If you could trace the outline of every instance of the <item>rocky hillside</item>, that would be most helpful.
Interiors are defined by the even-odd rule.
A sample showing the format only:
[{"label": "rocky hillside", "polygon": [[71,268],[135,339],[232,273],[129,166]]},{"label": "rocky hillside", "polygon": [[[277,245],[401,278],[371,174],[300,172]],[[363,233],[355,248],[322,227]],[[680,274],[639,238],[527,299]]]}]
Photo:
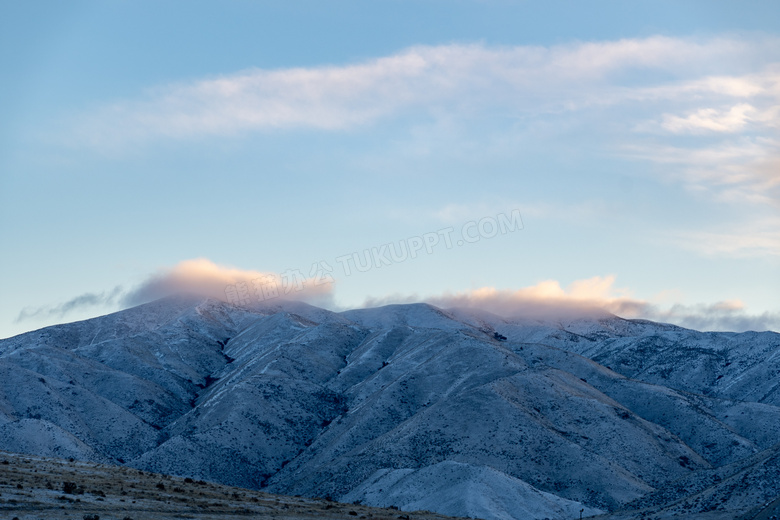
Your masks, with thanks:
[{"label": "rocky hillside", "polygon": [[747,515],[780,495],[776,451],[780,436],[780,333],[703,333],[672,326],[607,316],[598,319],[545,322],[503,318],[477,311],[443,310],[421,303],[335,313],[293,301],[270,307],[244,308],[182,295],[91,320],[51,327],[0,341],[0,447],[10,451],[107,463],[272,492],[491,519],[574,518],[632,510],[668,514]]},{"label": "rocky hillside", "polygon": [[188,478],[179,478],[120,467],[0,452],[0,512],[3,518],[25,520],[58,520],[63,518],[103,520],[171,520],[185,518],[197,520],[219,520],[233,518],[292,520],[443,520],[454,519],[426,511],[416,511],[408,514],[396,510],[373,508],[356,504],[347,504],[317,499],[276,495],[246,489],[229,487]]}]

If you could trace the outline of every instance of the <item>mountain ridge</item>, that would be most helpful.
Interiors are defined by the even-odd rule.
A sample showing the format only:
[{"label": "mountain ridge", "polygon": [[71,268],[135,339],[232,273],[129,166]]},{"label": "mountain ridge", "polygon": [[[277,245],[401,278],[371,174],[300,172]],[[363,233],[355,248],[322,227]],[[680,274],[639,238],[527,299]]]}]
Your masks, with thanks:
[{"label": "mountain ridge", "polygon": [[[779,442],[780,408],[774,396],[774,354],[780,351],[780,333],[702,333],[670,325],[611,317],[551,321],[502,318],[490,313],[460,309],[443,310],[428,304],[395,305],[336,313],[298,302],[282,302],[245,308],[191,296],[178,296],[102,317],[43,329],[0,341],[0,449],[104,462],[282,493],[335,498],[356,497],[371,505],[428,506],[443,513],[511,519],[511,510],[542,519],[584,508],[589,514],[607,513],[637,503],[677,481],[748,460]],[[449,482],[462,492],[449,496],[441,489],[441,482]],[[776,487],[762,485],[762,500],[780,492]],[[486,489],[505,490],[486,499]],[[748,480],[759,473],[745,469]]]}]

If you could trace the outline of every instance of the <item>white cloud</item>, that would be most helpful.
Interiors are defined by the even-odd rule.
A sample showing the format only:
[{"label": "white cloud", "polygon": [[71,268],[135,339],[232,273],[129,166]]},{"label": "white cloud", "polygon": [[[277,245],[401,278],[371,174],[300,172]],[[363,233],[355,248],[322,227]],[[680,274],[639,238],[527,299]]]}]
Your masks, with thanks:
[{"label": "white cloud", "polygon": [[[658,164],[659,175],[700,195],[743,207],[780,205],[780,41],[773,37],[688,39],[656,36],[648,38],[558,45],[501,47],[481,45],[417,46],[395,54],[353,64],[271,70],[255,69],[152,89],[139,99],[121,100],[85,114],[68,129],[67,139],[102,149],[115,149],[166,138],[176,140],[242,134],[247,132],[302,128],[336,131],[351,129],[406,115],[451,121],[479,114],[499,113],[505,118],[524,116],[554,117],[553,133],[567,126],[565,118],[578,112],[595,133],[606,132],[611,150],[619,142],[625,157]],[[776,238],[771,232],[753,233],[745,226],[743,238],[732,232],[718,249],[725,254],[774,251]],[[435,217],[447,223],[479,208],[452,205],[442,209]],[[718,237],[700,233],[695,243],[716,243]],[[514,151],[517,143],[511,142],[503,146]],[[535,205],[544,212],[542,200]],[[682,134],[694,135],[681,141]]]},{"label": "white cloud", "polygon": [[588,279],[575,281],[564,289],[557,280],[544,280],[535,285],[514,290],[502,290],[491,287],[485,287],[474,290],[430,297],[425,300],[440,307],[449,308],[455,307],[478,308],[505,316],[523,316],[539,318],[552,317],[565,317],[602,315],[606,312],[622,312],[644,303],[630,298],[628,289],[614,288],[615,276],[611,275],[603,277],[598,276]]},{"label": "white cloud", "polygon": [[302,272],[296,276],[285,276],[275,273],[251,270],[245,270],[216,264],[210,260],[203,258],[181,261],[171,268],[164,268],[124,295],[122,301],[126,306],[136,305],[174,294],[185,292],[192,293],[234,303],[233,298],[240,294],[240,299],[247,303],[258,302],[268,299],[282,298],[305,301],[318,305],[327,305],[331,304],[332,283],[323,283],[325,279],[307,279]]},{"label": "white cloud", "polygon": [[[303,273],[295,277],[268,272],[241,269],[216,264],[204,258],[181,261],[174,266],[161,269],[130,290],[118,286],[111,290],[98,293],[86,293],[59,304],[25,308],[21,310],[15,321],[44,321],[62,317],[89,309],[124,308],[141,304],[175,294],[188,293],[235,303],[250,304],[273,300],[277,298],[302,301],[329,308],[334,306],[332,299],[333,284],[321,277],[315,279],[305,278]],[[230,301],[237,295],[237,285],[243,290],[241,302]],[[272,292],[262,293],[263,289],[276,289],[276,297]]]},{"label": "white cloud", "polygon": [[626,96],[639,101],[655,101],[659,100],[700,102],[704,99],[717,99],[722,101],[731,99],[742,100],[760,97],[777,98],[780,93],[778,86],[780,75],[777,64],[771,61],[779,58],[777,56],[768,57],[769,65],[759,67],[758,72],[740,75],[705,75],[691,79],[684,78],[647,86],[642,85],[628,92]]},{"label": "white cloud", "polygon": [[758,314],[748,314],[740,300],[719,302],[712,304],[683,305],[677,304],[665,309],[655,306],[650,306],[641,313],[643,318],[655,321],[673,323],[690,329],[705,331],[711,330],[722,331],[780,331],[780,312],[766,312]]},{"label": "white cloud", "polygon": [[[514,290],[504,290],[488,287],[451,294],[446,294],[425,298],[426,301],[442,308],[477,308],[507,317],[522,317],[536,319],[557,319],[605,316],[608,312],[625,318],[638,318],[670,323],[698,330],[719,330],[734,331],[757,330],[780,330],[780,312],[766,312],[759,314],[749,314],[740,300],[729,300],[708,304],[687,305],[676,303],[662,305],[658,303],[632,297],[628,289],[615,287],[615,276],[611,275],[575,281],[564,289],[557,280],[546,280],[531,286]],[[415,297],[396,296],[385,299],[368,301],[372,305],[416,301]]]},{"label": "white cloud", "polygon": [[[649,133],[662,137],[651,144],[634,142],[626,146],[637,159],[663,164],[666,179],[680,182],[694,191],[710,194],[722,202],[750,205],[757,204],[780,205],[780,137],[776,131],[780,126],[780,64],[773,57],[755,71],[747,74],[710,76],[640,90],[640,99],[665,99],[674,111],[664,110],[657,119],[640,122],[633,127],[637,133]],[[699,139],[680,146],[678,136],[682,134],[696,135]]]},{"label": "white cloud", "polygon": [[17,323],[24,321],[35,320],[33,321],[48,320],[54,318],[61,318],[74,312],[77,312],[85,308],[97,308],[115,305],[121,299],[123,292],[122,287],[118,286],[110,291],[106,291],[99,293],[84,293],[60,304],[35,307],[26,307],[21,310],[15,321]]},{"label": "white cloud", "polygon": [[711,231],[705,230],[679,231],[672,234],[672,239],[678,247],[694,251],[707,256],[754,257],[763,258],[780,257],[780,218],[765,218],[754,220],[745,224],[742,228],[731,227],[725,230]]},{"label": "white cloud", "polygon": [[661,166],[660,173],[668,181],[681,183],[692,191],[710,194],[712,198],[724,202],[750,205],[759,204],[773,206],[780,205],[780,141],[768,137],[738,136],[730,140],[709,142],[696,148],[689,148],[659,143],[653,144],[631,145],[624,148],[626,156],[639,160],[657,163]]},{"label": "white cloud", "polygon": [[[305,127],[329,130],[350,128],[409,110],[469,111],[496,105],[512,110],[540,112],[570,110],[595,104],[610,104],[648,97],[700,96],[705,89],[727,96],[750,97],[777,86],[764,76],[726,77],[718,72],[744,69],[747,64],[780,58],[780,51],[771,51],[774,40],[746,41],[734,39],[692,40],[657,36],[643,39],[579,43],[546,47],[529,46],[489,47],[482,45],[421,46],[359,64],[272,70],[252,69],[229,75],[151,89],[143,99],[114,102],[81,119],[76,138],[101,146],[161,137],[184,138],[213,135],[229,135],[252,130]],[[639,85],[632,84],[630,73],[641,70],[660,73],[657,78]]]},{"label": "white cloud", "polygon": [[743,129],[752,120],[751,116],[757,112],[756,108],[746,103],[742,103],[725,110],[719,110],[712,108],[699,109],[686,117],[681,117],[669,114],[664,114],[662,127],[670,132],[679,133],[704,131],[723,132],[737,132]]},{"label": "white cloud", "polygon": [[[522,317],[538,319],[558,319],[605,316],[613,314],[626,318],[640,318],[676,324],[698,330],[780,330],[780,312],[767,312],[757,315],[747,313],[744,304],[738,300],[729,300],[708,304],[683,305],[669,300],[669,295],[677,296],[675,291],[663,291],[665,304],[635,298],[629,289],[616,287],[614,274],[577,280],[564,287],[556,280],[544,280],[534,285],[513,290],[484,287],[472,290],[425,297],[399,294],[366,300],[363,306],[372,307],[394,303],[409,303],[425,301],[442,308],[478,308],[507,317]],[[16,321],[58,318],[87,308],[119,305],[126,307],[185,292],[230,302],[230,289],[238,284],[246,284],[246,303],[251,305],[260,299],[253,291],[255,280],[268,277],[277,284],[281,298],[305,301],[325,308],[337,308],[333,300],[333,283],[321,284],[311,279],[305,280],[301,290],[294,290],[284,295],[284,283],[279,274],[221,266],[203,258],[180,262],[171,268],[162,269],[131,290],[125,292],[120,286],[103,293],[88,293],[58,305],[22,310]]]},{"label": "white cloud", "polygon": [[[582,111],[598,133],[612,127],[636,159],[677,164],[668,173],[694,189],[715,187],[715,194],[728,202],[741,200],[770,202],[779,199],[773,191],[777,178],[778,149],[776,131],[780,122],[780,40],[771,37],[693,39],[658,37],[558,45],[501,47],[478,45],[415,46],[398,53],[355,64],[271,70],[251,69],[228,75],[157,87],[138,99],[120,100],[84,114],[67,128],[63,140],[104,150],[119,150],[163,138],[175,140],[238,135],[248,132],[301,128],[340,131],[406,115],[449,120],[499,112],[505,117],[527,116],[556,117],[556,129],[567,126],[560,116]],[[718,142],[688,143],[685,148],[662,140],[686,133],[721,136],[728,140]],[[649,146],[642,134],[648,130],[662,139]]]}]

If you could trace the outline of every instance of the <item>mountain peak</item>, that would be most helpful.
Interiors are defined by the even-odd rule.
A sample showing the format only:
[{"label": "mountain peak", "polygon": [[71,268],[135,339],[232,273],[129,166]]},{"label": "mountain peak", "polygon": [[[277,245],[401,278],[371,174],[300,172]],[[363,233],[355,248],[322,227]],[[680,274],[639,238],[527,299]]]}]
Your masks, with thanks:
[{"label": "mountain peak", "polygon": [[[104,462],[293,495],[316,496],[495,519],[569,517],[581,510],[593,514],[639,506],[658,512],[686,499],[690,515],[707,507],[694,493],[706,493],[706,504],[728,504],[725,516],[736,517],[780,493],[780,479],[765,479],[766,474],[780,475],[780,461],[773,453],[757,456],[779,442],[780,396],[776,375],[780,370],[780,333],[704,333],[665,325],[612,318],[545,321],[506,318],[470,309],[443,310],[429,304],[402,304],[336,313],[300,302],[281,301],[241,308],[217,300],[179,295],[90,320],[57,326],[0,341],[0,447],[7,450]],[[715,476],[726,479],[731,472],[744,478],[743,501],[730,499],[727,486],[708,488]],[[690,496],[675,483],[690,482]]]}]

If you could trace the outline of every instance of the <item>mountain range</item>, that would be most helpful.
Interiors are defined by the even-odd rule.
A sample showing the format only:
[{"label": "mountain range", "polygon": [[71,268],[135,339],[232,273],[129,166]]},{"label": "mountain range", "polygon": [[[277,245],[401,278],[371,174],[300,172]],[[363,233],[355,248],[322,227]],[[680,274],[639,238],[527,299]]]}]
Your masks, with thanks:
[{"label": "mountain range", "polygon": [[780,489],[780,334],[769,332],[699,332],[672,325],[602,315],[576,319],[507,318],[472,309],[441,309],[423,303],[333,312],[296,301],[241,307],[190,295],[179,295],[86,321],[48,327],[0,341],[0,450],[116,465],[277,493],[488,519],[631,518],[752,518],[776,507]]}]

